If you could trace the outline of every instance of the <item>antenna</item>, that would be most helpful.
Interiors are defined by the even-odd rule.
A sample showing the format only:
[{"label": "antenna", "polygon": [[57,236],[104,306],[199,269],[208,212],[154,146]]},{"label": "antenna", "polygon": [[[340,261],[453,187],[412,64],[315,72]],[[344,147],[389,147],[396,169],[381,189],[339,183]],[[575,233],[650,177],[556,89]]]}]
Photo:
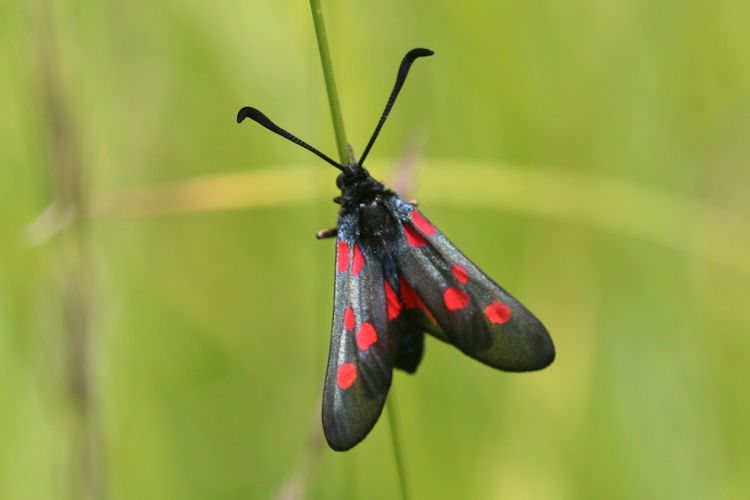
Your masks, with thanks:
[{"label": "antenna", "polygon": [[404,57],[399,68],[395,84],[381,117],[377,125],[373,134],[360,158],[358,163],[362,165],[381,129],[404,83],[410,68],[415,59],[420,57],[433,55],[435,53],[428,49],[420,48],[416,48],[409,51]]},{"label": "antenna", "polygon": [[313,147],[276,125],[262,113],[255,108],[249,107],[243,107],[239,112],[237,116],[237,122],[240,123],[246,118],[250,118],[266,128],[315,154],[338,169],[343,171],[344,167]]}]

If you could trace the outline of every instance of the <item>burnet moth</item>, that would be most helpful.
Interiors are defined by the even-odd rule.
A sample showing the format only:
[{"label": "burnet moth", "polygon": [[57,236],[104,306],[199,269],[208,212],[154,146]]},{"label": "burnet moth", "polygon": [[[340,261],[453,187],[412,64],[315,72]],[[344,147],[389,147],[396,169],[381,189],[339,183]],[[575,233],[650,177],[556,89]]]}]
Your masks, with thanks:
[{"label": "burnet moth", "polygon": [[359,443],[374,426],[384,406],[394,367],[413,374],[422,358],[425,332],[453,345],[466,354],[490,366],[508,371],[526,371],[543,369],[556,357],[553,343],[543,324],[525,307],[484,273],[466,257],[414,206],[370,176],[363,164],[387,117],[413,63],[417,58],[432,55],[431,50],[418,48],[408,52],[401,62],[394,87],[374,132],[359,160],[342,165],[276,125],[255,108],[245,107],[238,112],[238,123],[248,118],[310,151],[341,171],[336,181],[341,194],[333,200],[340,205],[337,228],[317,233],[319,238],[336,237],[334,309],[330,350],[324,388],[322,415],[325,437],[333,450],[347,450]]}]

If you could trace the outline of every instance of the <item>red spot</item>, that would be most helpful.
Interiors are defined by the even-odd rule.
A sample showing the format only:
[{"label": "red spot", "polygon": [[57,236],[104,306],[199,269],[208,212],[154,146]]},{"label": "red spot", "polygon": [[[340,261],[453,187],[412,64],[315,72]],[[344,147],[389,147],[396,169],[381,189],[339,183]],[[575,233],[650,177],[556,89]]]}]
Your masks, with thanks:
[{"label": "red spot", "polygon": [[437,231],[435,227],[430,224],[417,210],[412,210],[411,214],[411,218],[412,222],[416,225],[419,230],[427,236],[431,236],[435,235]]},{"label": "red spot", "polygon": [[338,272],[343,272],[347,270],[349,266],[349,247],[347,243],[342,240],[338,240],[337,263],[337,268]]},{"label": "red spot", "polygon": [[406,224],[403,225],[407,239],[409,245],[413,247],[422,247],[426,245],[426,241],[422,235],[418,232],[410,225]]},{"label": "red spot", "polygon": [[451,286],[450,288],[446,289],[443,295],[445,306],[452,311],[459,310],[464,308],[470,304],[470,298],[466,293],[459,289]]},{"label": "red spot", "polygon": [[400,313],[401,309],[401,303],[398,297],[395,292],[387,281],[385,281],[385,288],[387,301],[388,313],[389,322],[390,321],[398,317]]},{"label": "red spot", "polygon": [[363,256],[358,245],[355,244],[353,252],[352,273],[356,277],[360,272],[365,263],[364,257]]},{"label": "red spot", "polygon": [[462,283],[467,283],[469,279],[468,273],[465,267],[458,265],[453,265],[452,271],[457,280]]},{"label": "red spot", "polygon": [[344,324],[345,328],[349,331],[353,331],[355,324],[355,315],[353,309],[350,307],[348,307],[345,312],[344,317]]},{"label": "red spot", "polygon": [[364,351],[368,349],[371,345],[377,341],[378,337],[375,329],[373,325],[369,322],[365,322],[361,324],[361,325],[357,333],[357,344],[360,350]]},{"label": "red spot", "polygon": [[427,308],[421,299],[408,283],[403,276],[400,276],[400,285],[402,302],[405,308],[410,309],[421,308],[429,319],[433,322],[436,322],[435,318]]},{"label": "red spot", "polygon": [[511,310],[505,305],[497,300],[492,303],[486,307],[484,312],[491,322],[496,323],[504,323],[510,320],[511,316]]},{"label": "red spot", "polygon": [[357,376],[357,370],[355,365],[351,363],[344,363],[339,366],[337,376],[337,383],[341,389],[346,389],[350,387],[355,380]]},{"label": "red spot", "polygon": [[408,309],[412,309],[418,307],[421,300],[413,289],[404,278],[403,276],[400,276],[400,282],[401,296],[404,306]]}]

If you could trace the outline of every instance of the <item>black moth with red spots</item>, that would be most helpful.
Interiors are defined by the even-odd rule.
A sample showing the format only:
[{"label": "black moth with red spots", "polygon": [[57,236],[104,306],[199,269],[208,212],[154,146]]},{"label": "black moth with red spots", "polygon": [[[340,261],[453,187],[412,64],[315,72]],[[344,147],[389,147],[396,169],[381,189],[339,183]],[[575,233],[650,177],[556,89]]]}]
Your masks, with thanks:
[{"label": "black moth with red spots", "polygon": [[329,445],[336,450],[347,450],[361,441],[373,427],[381,412],[390,386],[394,366],[413,374],[422,358],[425,332],[453,345],[468,355],[490,366],[509,371],[529,371],[544,368],[553,361],[555,354],[553,343],[546,329],[533,314],[470,261],[432,224],[413,206],[370,176],[362,166],[404,82],[411,65],[416,58],[434,54],[426,49],[415,49],[406,54],[399,69],[395,86],[373,135],[359,160],[342,165],[276,125],[256,109],[247,107],[240,110],[237,121],[249,118],[316,154],[342,171],[336,180],[342,195],[334,200],[341,205],[336,229],[319,233],[319,237],[336,236],[335,294],[331,343],[323,397],[323,426]]}]

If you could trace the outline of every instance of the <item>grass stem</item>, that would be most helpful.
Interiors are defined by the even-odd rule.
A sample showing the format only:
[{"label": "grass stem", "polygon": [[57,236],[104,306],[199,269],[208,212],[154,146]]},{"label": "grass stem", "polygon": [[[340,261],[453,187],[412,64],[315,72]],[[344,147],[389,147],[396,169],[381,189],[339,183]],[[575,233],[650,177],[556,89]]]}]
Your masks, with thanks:
[{"label": "grass stem", "polygon": [[342,164],[346,164],[350,162],[348,147],[341,110],[337,92],[332,63],[323,16],[321,5],[319,0],[310,0],[312,14],[326,87],[337,145],[339,155],[339,159]]},{"label": "grass stem", "polygon": [[407,479],[404,464],[400,443],[400,435],[398,421],[398,413],[394,387],[390,388],[387,404],[387,408],[396,465],[398,472],[401,494],[402,498],[405,500],[409,499]]}]

